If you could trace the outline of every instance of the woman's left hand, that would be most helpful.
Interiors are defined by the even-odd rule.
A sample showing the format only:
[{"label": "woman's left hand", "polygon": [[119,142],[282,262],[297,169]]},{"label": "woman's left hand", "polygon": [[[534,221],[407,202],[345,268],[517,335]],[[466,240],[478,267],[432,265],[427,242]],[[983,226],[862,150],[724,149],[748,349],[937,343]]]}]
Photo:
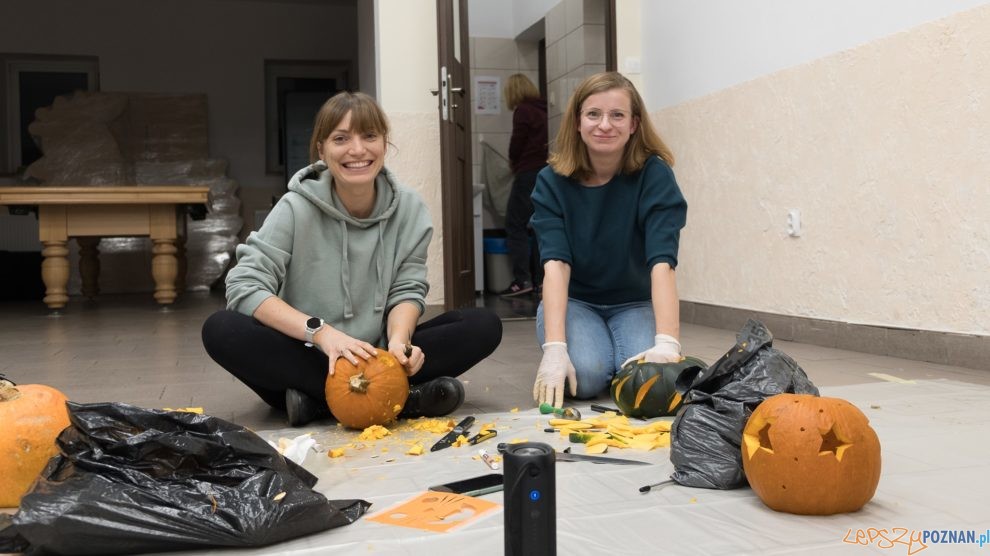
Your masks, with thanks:
[{"label": "woman's left hand", "polygon": [[411,344],[398,341],[389,341],[388,350],[399,362],[406,370],[409,376],[413,376],[422,368],[425,361],[425,356],[420,347]]}]

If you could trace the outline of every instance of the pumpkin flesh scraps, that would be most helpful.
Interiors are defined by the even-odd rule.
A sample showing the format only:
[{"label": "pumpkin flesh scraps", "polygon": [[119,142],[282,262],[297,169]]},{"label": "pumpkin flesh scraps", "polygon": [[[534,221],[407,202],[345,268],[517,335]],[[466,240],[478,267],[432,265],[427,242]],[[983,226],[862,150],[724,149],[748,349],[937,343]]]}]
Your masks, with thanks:
[{"label": "pumpkin flesh scraps", "polygon": [[844,400],[804,395],[783,394],[769,398],[757,407],[745,426],[742,445],[743,466],[751,486],[764,503],[774,510],[806,515],[825,515],[856,511],[873,497],[880,477],[881,464],[879,440],[862,412]]},{"label": "pumpkin flesh scraps", "polygon": [[570,442],[584,444],[586,453],[597,453],[601,446],[624,449],[629,448],[646,451],[670,445],[671,421],[657,421],[641,426],[632,426],[626,416],[617,416],[611,412],[603,415],[584,419],[579,421],[558,419],[551,420],[553,426],[559,429],[561,436],[568,438]]}]

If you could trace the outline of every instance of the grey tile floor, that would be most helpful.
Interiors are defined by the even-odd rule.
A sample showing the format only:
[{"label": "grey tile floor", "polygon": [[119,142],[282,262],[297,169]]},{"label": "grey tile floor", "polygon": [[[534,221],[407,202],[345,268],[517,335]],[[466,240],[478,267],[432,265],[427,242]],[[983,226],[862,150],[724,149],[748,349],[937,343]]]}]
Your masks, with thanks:
[{"label": "grey tile floor", "polygon": [[[60,316],[51,316],[41,301],[0,302],[0,372],[20,383],[46,383],[62,390],[69,398],[80,402],[119,401],[152,408],[201,406],[210,414],[259,430],[285,427],[284,415],[270,409],[208,357],[200,344],[200,326],[207,316],[224,305],[220,293],[186,293],[168,310],[158,308],[149,295],[109,295],[90,301],[74,297]],[[505,321],[503,342],[493,355],[463,375],[468,399],[458,414],[497,412],[532,407],[531,389],[540,354],[534,335],[534,320],[517,317]],[[946,378],[990,386],[990,372],[934,364],[781,341],[774,346],[791,355],[820,387],[883,381],[879,374],[906,380]],[[735,331],[683,324],[682,341],[686,352],[712,363],[733,344]]]}]

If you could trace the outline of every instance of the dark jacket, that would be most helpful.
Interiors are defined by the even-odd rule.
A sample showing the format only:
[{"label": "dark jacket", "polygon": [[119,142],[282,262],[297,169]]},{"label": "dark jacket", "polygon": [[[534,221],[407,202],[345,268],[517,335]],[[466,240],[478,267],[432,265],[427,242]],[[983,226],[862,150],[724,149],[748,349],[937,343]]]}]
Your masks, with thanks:
[{"label": "dark jacket", "polygon": [[509,158],[512,172],[516,174],[527,171],[535,171],[541,169],[547,164],[548,152],[548,133],[546,100],[534,98],[528,98],[521,102],[515,109],[513,115],[513,125],[509,148]]}]

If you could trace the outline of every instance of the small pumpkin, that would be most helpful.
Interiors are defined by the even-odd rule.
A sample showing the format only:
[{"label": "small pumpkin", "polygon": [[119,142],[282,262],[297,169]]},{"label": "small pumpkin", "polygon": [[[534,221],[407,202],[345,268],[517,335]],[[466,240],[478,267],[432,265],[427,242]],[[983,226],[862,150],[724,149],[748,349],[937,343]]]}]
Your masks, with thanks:
[{"label": "small pumpkin", "polygon": [[881,455],[879,439],[862,412],[846,400],[797,394],[779,394],[762,402],[747,421],[742,438],[742,458],[744,471],[753,490],[768,507],[777,511],[807,515],[826,515],[857,511],[873,497],[879,481],[881,469]]},{"label": "small pumpkin", "polygon": [[618,409],[626,416],[649,418],[674,415],[681,406],[682,398],[675,388],[675,381],[683,371],[691,369],[697,370],[707,368],[707,364],[696,357],[684,357],[681,361],[674,363],[657,363],[641,361],[632,361],[623,366],[615,375],[611,381],[610,394]]},{"label": "small pumpkin", "polygon": [[16,507],[50,459],[59,453],[55,441],[61,431],[69,425],[68,413],[65,405],[67,397],[57,390],[45,385],[31,384],[16,386],[9,381],[0,379],[0,507]]},{"label": "small pumpkin", "polygon": [[338,422],[349,428],[363,429],[373,425],[382,425],[393,421],[404,406],[409,393],[409,385],[406,372],[395,357],[385,350],[377,349],[375,356],[367,360],[358,358],[358,364],[354,365],[342,357],[337,360],[333,375],[328,376],[325,387],[326,399],[331,412]]}]

